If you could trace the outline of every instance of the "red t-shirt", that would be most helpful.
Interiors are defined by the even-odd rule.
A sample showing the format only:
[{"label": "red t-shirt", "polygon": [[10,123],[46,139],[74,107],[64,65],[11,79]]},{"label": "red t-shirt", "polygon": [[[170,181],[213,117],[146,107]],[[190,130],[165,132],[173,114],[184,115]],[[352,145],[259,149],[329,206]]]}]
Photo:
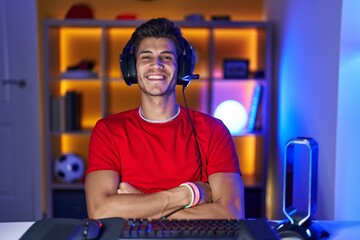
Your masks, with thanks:
[{"label": "red t-shirt", "polygon": [[[127,182],[145,193],[152,193],[176,187],[185,182],[189,181],[194,182],[200,179],[200,160],[194,136],[192,132],[192,127],[185,108],[181,107],[180,114],[172,121],[165,123],[149,123],[141,118],[137,109],[111,115],[98,121],[93,129],[89,146],[89,157],[87,173],[99,170],[113,170],[118,172],[122,181]],[[220,120],[200,112],[190,110],[190,114],[195,127],[202,161],[202,181],[208,181],[208,175],[219,172],[227,172],[240,173],[239,164],[233,140],[228,130]]]}]

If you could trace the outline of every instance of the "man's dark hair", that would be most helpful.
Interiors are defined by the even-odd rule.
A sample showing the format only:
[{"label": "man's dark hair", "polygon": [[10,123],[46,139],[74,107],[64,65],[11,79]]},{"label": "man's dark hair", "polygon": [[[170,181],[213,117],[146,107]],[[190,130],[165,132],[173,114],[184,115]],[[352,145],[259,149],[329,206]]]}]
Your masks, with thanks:
[{"label": "man's dark hair", "polygon": [[181,31],[179,27],[175,26],[174,22],[166,18],[154,18],[140,25],[134,32],[131,37],[132,52],[136,57],[139,47],[141,41],[145,38],[153,37],[154,38],[166,38],[171,39],[174,43],[176,48],[176,52],[178,57],[183,54],[184,48],[184,42]]}]

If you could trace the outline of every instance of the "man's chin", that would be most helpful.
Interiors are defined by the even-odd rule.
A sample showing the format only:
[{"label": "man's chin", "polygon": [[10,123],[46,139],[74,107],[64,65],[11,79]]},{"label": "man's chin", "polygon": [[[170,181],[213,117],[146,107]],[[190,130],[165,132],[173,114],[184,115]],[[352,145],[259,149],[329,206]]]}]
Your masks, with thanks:
[{"label": "man's chin", "polygon": [[153,96],[161,96],[165,95],[165,92],[167,91],[162,91],[159,89],[153,88],[151,89],[141,89],[142,92],[148,95]]},{"label": "man's chin", "polygon": [[[153,96],[163,96],[171,92],[171,89],[172,87],[166,83],[159,81],[155,81],[147,85],[139,84],[141,91],[148,95]],[[172,90],[175,91],[175,90],[176,89]]]}]

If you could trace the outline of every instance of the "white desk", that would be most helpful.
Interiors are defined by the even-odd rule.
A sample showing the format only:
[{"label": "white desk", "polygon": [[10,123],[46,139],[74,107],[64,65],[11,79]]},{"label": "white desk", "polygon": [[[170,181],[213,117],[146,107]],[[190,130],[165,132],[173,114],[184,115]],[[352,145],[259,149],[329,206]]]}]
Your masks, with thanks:
[{"label": "white desk", "polygon": [[[333,240],[355,240],[360,239],[360,221],[316,221],[317,223],[330,233],[330,237],[326,239]],[[0,239],[12,240],[16,240],[20,238],[33,223],[34,222],[0,222]]]},{"label": "white desk", "polygon": [[330,237],[326,239],[346,240],[355,240],[360,239],[360,221],[314,221],[317,223],[327,231],[329,232],[330,236]]},{"label": "white desk", "polygon": [[19,239],[34,222],[0,222],[0,239],[16,240]]}]

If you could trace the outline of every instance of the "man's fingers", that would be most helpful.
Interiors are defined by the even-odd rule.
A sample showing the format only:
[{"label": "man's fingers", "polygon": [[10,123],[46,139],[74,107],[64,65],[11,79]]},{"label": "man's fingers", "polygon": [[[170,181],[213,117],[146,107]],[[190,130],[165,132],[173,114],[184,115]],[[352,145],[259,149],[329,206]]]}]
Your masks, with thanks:
[{"label": "man's fingers", "polygon": [[121,182],[119,185],[119,189],[117,190],[117,194],[130,193],[142,194],[142,192],[130,184],[126,182]]}]

